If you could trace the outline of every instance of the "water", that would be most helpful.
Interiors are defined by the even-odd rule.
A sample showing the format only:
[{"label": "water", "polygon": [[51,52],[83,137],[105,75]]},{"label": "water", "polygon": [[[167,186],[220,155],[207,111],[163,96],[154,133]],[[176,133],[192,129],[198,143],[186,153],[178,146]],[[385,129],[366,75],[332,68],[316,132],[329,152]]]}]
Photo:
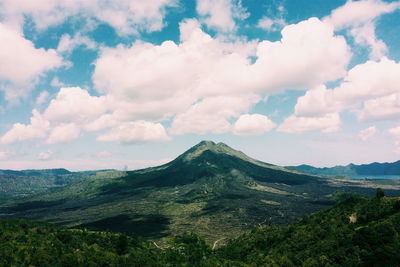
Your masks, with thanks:
[{"label": "water", "polygon": [[400,180],[400,175],[347,175],[346,177],[353,179],[360,179],[365,180],[363,179],[370,180],[385,180],[383,179],[390,180]]}]

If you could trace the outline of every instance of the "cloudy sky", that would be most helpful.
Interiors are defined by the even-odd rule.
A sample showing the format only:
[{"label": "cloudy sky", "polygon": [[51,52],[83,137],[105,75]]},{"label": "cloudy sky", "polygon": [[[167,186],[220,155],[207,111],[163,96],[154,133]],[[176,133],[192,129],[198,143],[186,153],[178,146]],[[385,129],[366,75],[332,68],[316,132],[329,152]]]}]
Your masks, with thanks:
[{"label": "cloudy sky", "polygon": [[62,167],[74,170],[117,168],[133,169],[160,164],[172,159],[191,146],[204,139],[223,142],[260,160],[281,165],[310,164],[318,166],[333,166],[339,164],[393,161],[400,159],[400,1],[367,0],[355,1],[332,0],[120,0],[0,0],[0,169],[52,168]]}]

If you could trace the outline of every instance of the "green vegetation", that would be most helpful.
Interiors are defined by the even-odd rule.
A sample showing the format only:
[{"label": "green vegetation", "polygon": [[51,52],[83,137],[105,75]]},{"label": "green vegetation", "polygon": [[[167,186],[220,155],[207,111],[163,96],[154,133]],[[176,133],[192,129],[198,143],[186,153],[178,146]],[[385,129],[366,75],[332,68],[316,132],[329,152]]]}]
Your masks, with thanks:
[{"label": "green vegetation", "polygon": [[318,212],[306,217],[298,223],[286,226],[271,225],[259,227],[234,239],[229,240],[226,245],[213,249],[200,237],[194,234],[184,234],[170,238],[162,245],[135,236],[83,230],[62,229],[52,225],[21,220],[0,219],[0,266],[165,266],[334,266],[397,266],[400,261],[400,198],[377,197],[373,198],[352,197],[326,211]]},{"label": "green vegetation", "polygon": [[[60,188],[27,198],[0,204],[0,218],[22,218],[54,223],[66,227],[140,235],[149,239],[165,243],[167,238],[185,232],[193,232],[203,237],[209,245],[219,240],[218,245],[224,244],[227,240],[261,225],[294,223],[312,212],[326,209],[333,206],[337,200],[346,199],[345,194],[333,193],[339,190],[355,193],[374,195],[375,188],[365,188],[354,182],[350,183],[346,180],[326,179],[320,177],[301,174],[279,167],[257,161],[221,143],[217,144],[208,141],[200,143],[172,161],[162,166],[129,172],[107,171],[92,173],[86,173],[87,177]],[[382,185],[388,195],[399,195],[397,191],[389,191]]]},{"label": "green vegetation", "polygon": [[84,180],[103,175],[113,173],[119,177],[123,176],[121,172],[113,171],[95,171],[75,172],[71,172],[65,169],[45,169],[43,170],[25,170],[21,171],[7,170],[0,170],[0,200],[7,200],[32,196],[36,194],[44,193],[48,193],[53,191]]}]

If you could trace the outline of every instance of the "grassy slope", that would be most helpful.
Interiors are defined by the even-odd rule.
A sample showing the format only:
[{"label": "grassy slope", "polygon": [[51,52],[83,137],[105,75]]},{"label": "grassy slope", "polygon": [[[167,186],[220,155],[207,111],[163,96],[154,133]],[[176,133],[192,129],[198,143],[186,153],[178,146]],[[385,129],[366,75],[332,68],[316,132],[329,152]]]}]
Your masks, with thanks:
[{"label": "grassy slope", "polygon": [[4,201],[11,199],[22,198],[32,196],[36,194],[45,193],[55,189],[62,188],[66,186],[86,179],[96,172],[71,172],[65,169],[49,169],[47,170],[25,170],[21,171],[5,170],[0,170],[0,198]]}]

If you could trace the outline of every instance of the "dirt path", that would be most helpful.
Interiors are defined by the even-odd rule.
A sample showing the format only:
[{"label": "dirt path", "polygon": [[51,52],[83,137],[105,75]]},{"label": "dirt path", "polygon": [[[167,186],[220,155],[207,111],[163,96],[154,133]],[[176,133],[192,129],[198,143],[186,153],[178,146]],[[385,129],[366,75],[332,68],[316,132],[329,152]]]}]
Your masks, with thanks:
[{"label": "dirt path", "polygon": [[223,241],[221,240],[227,239],[225,237],[223,238],[221,238],[215,241],[213,245],[212,249],[213,251],[216,247],[218,242]]}]

